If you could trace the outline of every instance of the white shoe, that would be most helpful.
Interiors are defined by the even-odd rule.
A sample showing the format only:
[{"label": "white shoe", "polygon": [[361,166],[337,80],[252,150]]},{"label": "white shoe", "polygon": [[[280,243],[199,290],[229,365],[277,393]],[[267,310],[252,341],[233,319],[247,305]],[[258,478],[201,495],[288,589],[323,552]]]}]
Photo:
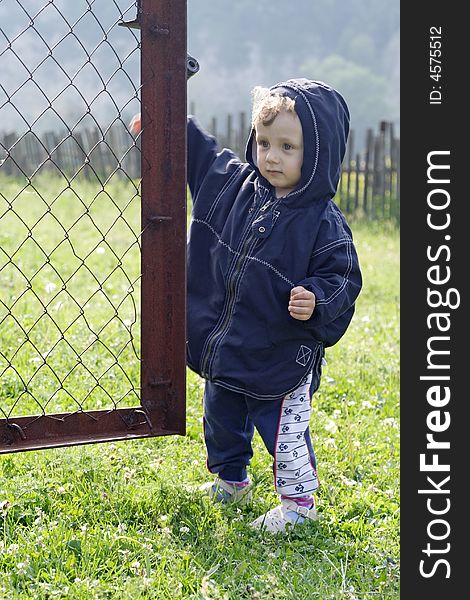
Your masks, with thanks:
[{"label": "white shoe", "polygon": [[281,504],[262,515],[252,522],[250,526],[256,529],[262,529],[274,533],[284,532],[289,527],[293,528],[294,526],[302,524],[306,519],[315,520],[317,519],[315,504],[309,509],[303,506],[299,506],[296,502],[286,499],[281,499]]},{"label": "white shoe", "polygon": [[220,502],[226,504],[231,503],[235,503],[239,505],[245,505],[252,501],[252,483],[250,482],[246,485],[242,487],[237,486],[217,477],[213,483],[209,482],[201,486],[200,490],[208,493],[210,498],[217,502]]}]

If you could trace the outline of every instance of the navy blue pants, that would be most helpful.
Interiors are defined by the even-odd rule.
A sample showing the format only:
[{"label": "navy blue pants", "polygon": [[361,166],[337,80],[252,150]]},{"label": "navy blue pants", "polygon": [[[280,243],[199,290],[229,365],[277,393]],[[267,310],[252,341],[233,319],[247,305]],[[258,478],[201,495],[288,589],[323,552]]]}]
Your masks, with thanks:
[{"label": "navy blue pants", "polygon": [[204,434],[207,452],[207,464],[209,471],[228,481],[243,481],[247,476],[247,468],[253,455],[252,440],[256,428],[273,459],[274,483],[277,492],[290,497],[302,497],[316,490],[319,486],[316,470],[316,459],[310,435],[309,424],[311,409],[311,375],[294,392],[279,400],[256,400],[246,395],[229,390],[210,382],[206,382],[204,397]]}]

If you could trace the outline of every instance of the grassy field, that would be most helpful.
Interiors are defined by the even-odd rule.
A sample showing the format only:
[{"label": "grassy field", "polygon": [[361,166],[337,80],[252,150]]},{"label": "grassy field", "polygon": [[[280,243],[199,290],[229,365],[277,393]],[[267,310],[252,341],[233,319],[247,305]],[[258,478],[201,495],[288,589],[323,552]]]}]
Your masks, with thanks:
[{"label": "grassy field", "polygon": [[[364,277],[364,286],[351,327],[338,345],[327,351],[322,383],[313,401],[312,431],[322,486],[318,494],[319,519],[278,538],[248,529],[247,524],[275,504],[270,459],[257,435],[250,473],[255,483],[254,501],[250,506],[238,508],[213,505],[198,489],[207,480],[201,418],[203,382],[188,371],[187,398],[187,435],[0,455],[0,600],[65,598],[74,600],[123,599],[273,600],[399,598],[399,234],[395,228],[371,223],[352,223]],[[139,318],[131,301],[136,289],[138,244],[130,231],[137,226],[134,204],[135,189],[121,185],[104,196],[106,210],[100,211],[94,192],[82,190],[94,220],[103,231],[113,211],[113,199],[125,213],[130,229],[119,218],[109,246],[96,236],[90,255],[77,240],[89,239],[85,221],[75,232],[70,211],[58,218],[69,231],[79,260],[92,266],[102,285],[108,273],[120,275],[106,289],[120,310],[118,321],[102,329],[106,344],[91,344],[90,364],[100,358],[104,387],[110,385],[110,396],[120,397],[136,385],[138,366],[129,345],[131,326]],[[15,359],[29,375],[47,409],[61,405],[52,375],[32,377],[51,348],[41,346],[45,334],[38,331],[34,348],[25,346],[23,354],[15,354],[11,333],[23,340],[23,335],[4,307],[18,296],[15,272],[8,259],[14,242],[35,222],[34,207],[29,201],[24,226],[8,211],[9,225],[0,217],[0,248],[10,248],[0,256],[4,313],[0,313],[1,409],[21,411],[14,399],[22,389],[7,362]],[[25,297],[14,306],[18,319],[34,318],[34,309],[46,305],[49,311],[61,299],[69,309],[58,311],[63,319],[75,307],[67,297],[50,299],[64,284],[49,271],[35,275],[24,261],[35,256],[31,245],[31,252],[18,253],[40,300]],[[90,289],[77,290],[84,305],[90,302],[96,321],[63,321],[70,339],[86,354],[86,344],[100,328],[99,320],[112,313],[102,293],[90,298],[94,284],[90,279]],[[106,398],[87,396],[91,380],[72,373],[66,378],[77,400],[106,402]],[[47,235],[49,257],[62,266],[75,253]],[[65,377],[77,353],[66,356],[58,352],[57,377]],[[13,193],[2,181],[3,210],[7,210]],[[120,367],[114,366],[114,377],[106,378],[117,354]],[[120,261],[125,264],[126,276],[114,267]],[[123,352],[112,347],[122,337]],[[39,265],[45,255],[37,250]]]},{"label": "grassy field", "polygon": [[140,262],[139,233],[140,201],[137,188],[129,181],[115,180],[104,189],[87,181],[70,185],[63,179],[41,175],[26,187],[19,181],[0,179],[0,275],[2,283],[0,290],[0,378],[1,408],[5,416],[48,413],[138,404],[139,364],[137,353],[139,346],[138,310]]}]

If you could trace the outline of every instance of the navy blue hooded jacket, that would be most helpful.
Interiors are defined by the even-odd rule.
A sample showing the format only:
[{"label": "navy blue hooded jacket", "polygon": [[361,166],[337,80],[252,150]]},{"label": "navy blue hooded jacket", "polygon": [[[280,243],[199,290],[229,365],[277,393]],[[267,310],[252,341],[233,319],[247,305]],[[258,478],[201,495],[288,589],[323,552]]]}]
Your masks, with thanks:
[{"label": "navy blue hooded jacket", "polygon": [[[256,164],[256,144],[252,130],[246,147],[246,162],[242,162],[227,148],[218,153],[216,139],[201,130],[194,118],[188,117],[188,182],[193,200],[193,211],[188,240],[187,343],[188,366],[203,377],[226,388],[260,399],[278,399],[296,388],[312,368],[318,388],[324,347],[334,345],[346,331],[354,312],[354,304],[362,285],[360,270],[351,232],[341,212],[332,200],[336,192],[349,129],[349,113],[345,101],[338,92],[321,82],[294,78],[272,87],[271,91],[292,97],[303,128],[304,156],[300,180],[296,188],[284,197],[276,198],[274,189],[260,173]],[[295,320],[288,311],[290,292],[294,286],[302,286],[316,294],[316,307],[308,321]]]}]

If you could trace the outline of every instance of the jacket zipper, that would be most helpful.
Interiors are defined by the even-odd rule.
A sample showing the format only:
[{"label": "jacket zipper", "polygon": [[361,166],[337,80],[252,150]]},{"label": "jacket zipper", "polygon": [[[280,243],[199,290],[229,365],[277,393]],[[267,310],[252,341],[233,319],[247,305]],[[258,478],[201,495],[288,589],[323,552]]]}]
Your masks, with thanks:
[{"label": "jacket zipper", "polygon": [[[257,238],[251,233],[244,242],[236,263],[227,285],[228,299],[226,304],[227,308],[225,317],[213,331],[205,346],[206,350],[201,360],[201,373],[203,377],[210,378],[210,368],[209,364],[211,356],[215,356],[215,351],[228,331],[236,299],[236,291],[239,280],[244,267],[247,261],[247,257],[250,253],[256,244]],[[271,202],[264,203],[256,213],[249,226],[250,230],[259,213],[263,212],[272,205],[273,210],[280,201],[276,199]]]}]

